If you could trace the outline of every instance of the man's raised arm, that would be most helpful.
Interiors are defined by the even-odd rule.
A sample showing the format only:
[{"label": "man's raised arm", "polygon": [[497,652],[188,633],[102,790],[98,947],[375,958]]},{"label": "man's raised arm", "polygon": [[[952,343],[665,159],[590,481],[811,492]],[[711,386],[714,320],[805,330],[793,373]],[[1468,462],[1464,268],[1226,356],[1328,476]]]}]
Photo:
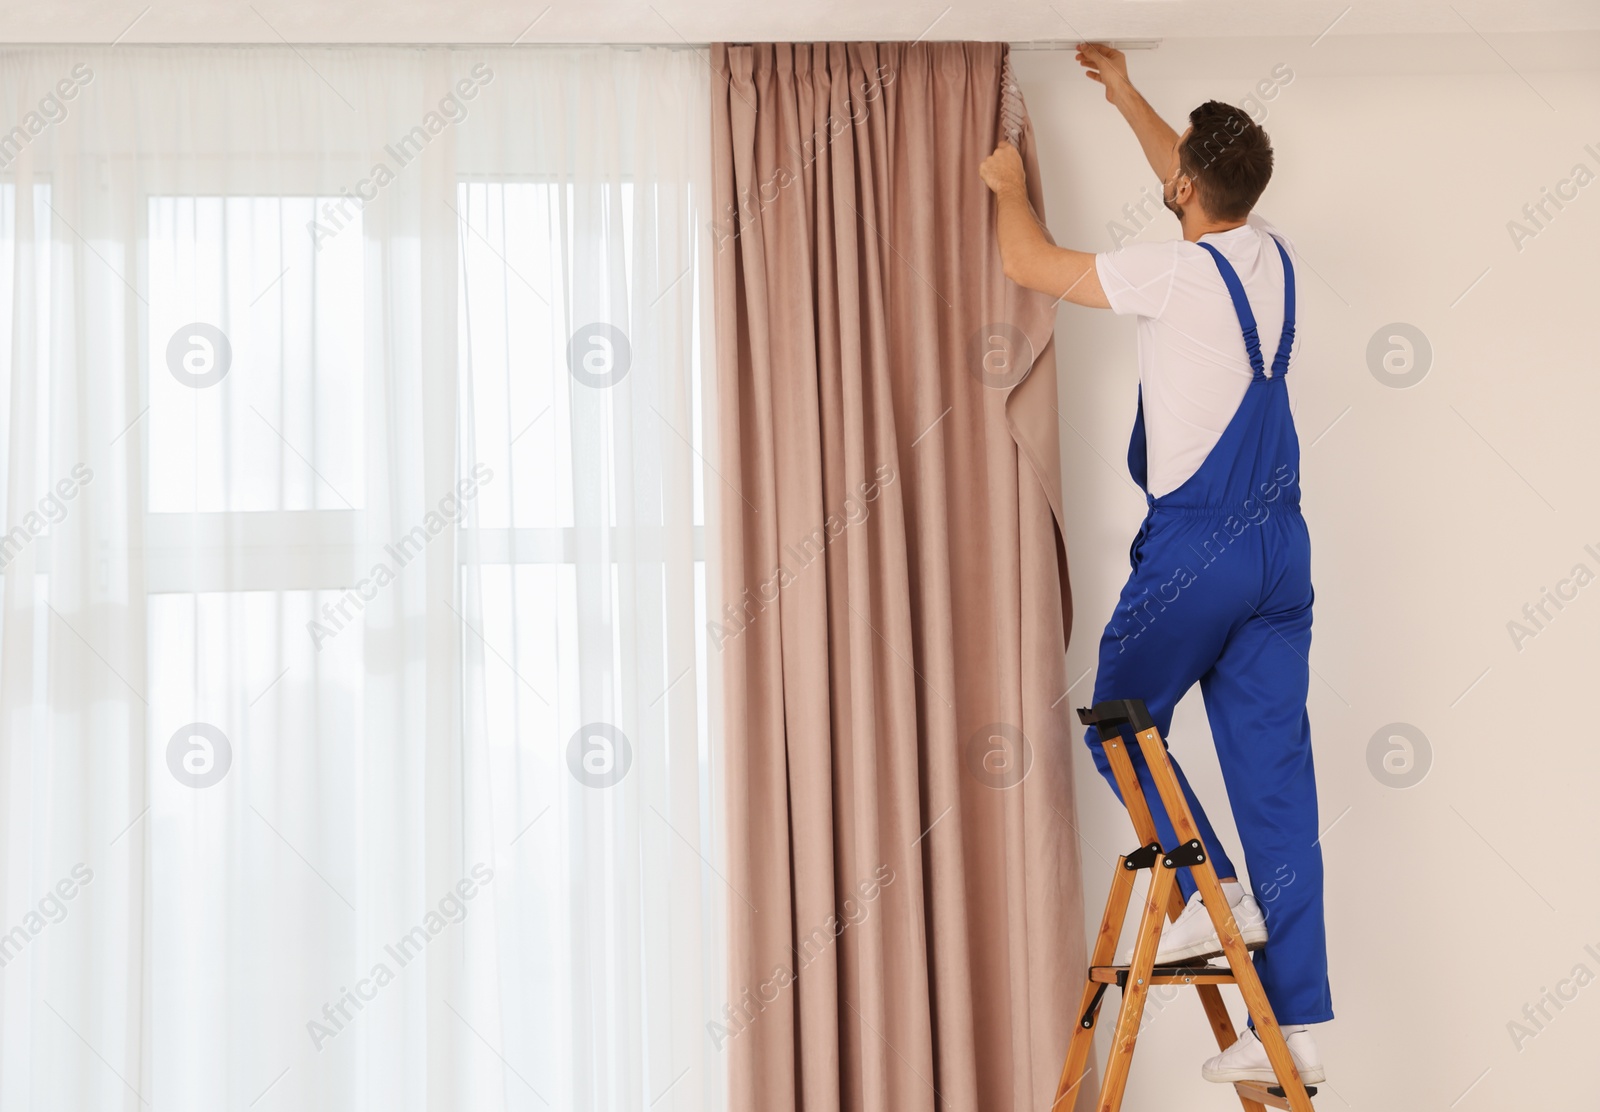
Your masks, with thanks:
[{"label": "man's raised arm", "polygon": [[1075,59],[1086,69],[1086,76],[1104,85],[1107,100],[1120,111],[1134,132],[1150,165],[1160,179],[1165,180],[1171,170],[1173,154],[1178,137],[1177,132],[1162,120],[1129,80],[1125,56],[1122,52],[1101,44],[1080,43]]}]

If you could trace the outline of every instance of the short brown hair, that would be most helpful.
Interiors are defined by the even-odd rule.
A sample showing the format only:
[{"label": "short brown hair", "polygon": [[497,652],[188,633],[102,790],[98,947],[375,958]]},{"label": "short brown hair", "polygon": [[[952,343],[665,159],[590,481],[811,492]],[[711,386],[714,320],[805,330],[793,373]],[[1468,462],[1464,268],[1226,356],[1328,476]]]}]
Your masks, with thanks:
[{"label": "short brown hair", "polygon": [[1242,220],[1248,215],[1270,180],[1273,166],[1273,152],[1268,134],[1241,109],[1213,100],[1194,108],[1189,115],[1191,131],[1180,147],[1180,167],[1193,180],[1206,214],[1218,220]]}]

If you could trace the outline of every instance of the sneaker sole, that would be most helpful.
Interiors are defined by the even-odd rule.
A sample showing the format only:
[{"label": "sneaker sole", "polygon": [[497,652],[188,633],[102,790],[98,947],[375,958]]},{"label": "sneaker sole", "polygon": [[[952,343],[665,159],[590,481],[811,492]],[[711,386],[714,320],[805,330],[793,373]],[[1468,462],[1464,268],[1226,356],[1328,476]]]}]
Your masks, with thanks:
[{"label": "sneaker sole", "polygon": [[[1158,952],[1156,965],[1166,965],[1187,963],[1225,956],[1219,940],[1213,937],[1170,952],[1165,954]],[[1242,938],[1247,951],[1252,951],[1262,948],[1269,938],[1264,927],[1253,927],[1241,930]]]},{"label": "sneaker sole", "polygon": [[[1158,950],[1155,965],[1187,964],[1196,961],[1225,956],[1219,942],[1214,935],[1210,938],[1186,947],[1164,952]],[[1265,928],[1257,926],[1240,930],[1247,951],[1253,951],[1263,947],[1269,939]],[[1117,966],[1131,966],[1131,952],[1124,952],[1112,963]]]},{"label": "sneaker sole", "polygon": [[[1212,1070],[1203,1066],[1201,1072],[1204,1080],[1216,1083],[1256,1082],[1271,1085],[1278,1085],[1278,1080],[1271,1068]],[[1326,1074],[1324,1067],[1305,1068],[1296,1066],[1301,1080],[1306,1086],[1325,1083]]]}]

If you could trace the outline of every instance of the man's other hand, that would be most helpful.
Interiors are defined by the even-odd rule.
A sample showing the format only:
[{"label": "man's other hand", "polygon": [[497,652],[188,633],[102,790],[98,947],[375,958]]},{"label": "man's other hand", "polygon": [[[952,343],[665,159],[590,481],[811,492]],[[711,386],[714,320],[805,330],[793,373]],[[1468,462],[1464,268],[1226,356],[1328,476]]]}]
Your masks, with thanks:
[{"label": "man's other hand", "polygon": [[988,158],[980,165],[979,172],[984,183],[998,196],[1003,196],[1011,192],[1025,193],[1026,185],[1025,173],[1019,152],[1010,143],[1002,141]]},{"label": "man's other hand", "polygon": [[1107,100],[1114,103],[1121,94],[1132,88],[1128,75],[1126,59],[1123,52],[1102,44],[1094,43],[1079,43],[1077,47],[1076,60],[1084,67],[1087,77],[1105,86]]}]

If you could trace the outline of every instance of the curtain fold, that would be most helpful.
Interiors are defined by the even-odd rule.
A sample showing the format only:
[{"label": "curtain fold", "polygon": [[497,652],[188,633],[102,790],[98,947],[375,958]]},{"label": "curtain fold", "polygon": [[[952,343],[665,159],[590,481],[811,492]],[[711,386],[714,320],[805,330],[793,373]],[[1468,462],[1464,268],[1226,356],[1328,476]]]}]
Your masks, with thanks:
[{"label": "curtain fold", "polygon": [[274,1109],[691,1110],[721,1107],[721,1062],[701,1028],[723,973],[714,948],[722,890],[711,810],[704,592],[702,334],[711,232],[705,51],[568,49],[118,47],[0,50],[0,1109]]},{"label": "curtain fold", "polygon": [[730,906],[729,1001],[712,1033],[729,1051],[731,1107],[771,1109],[1037,1108],[1052,1101],[1086,955],[1073,807],[1065,650],[1071,610],[1062,534],[1051,302],[1005,281],[996,246],[992,201],[975,172],[1008,118],[1018,121],[1037,209],[1037,164],[1000,44],[782,44],[712,48],[716,316],[723,570],[711,640],[723,663]]}]

